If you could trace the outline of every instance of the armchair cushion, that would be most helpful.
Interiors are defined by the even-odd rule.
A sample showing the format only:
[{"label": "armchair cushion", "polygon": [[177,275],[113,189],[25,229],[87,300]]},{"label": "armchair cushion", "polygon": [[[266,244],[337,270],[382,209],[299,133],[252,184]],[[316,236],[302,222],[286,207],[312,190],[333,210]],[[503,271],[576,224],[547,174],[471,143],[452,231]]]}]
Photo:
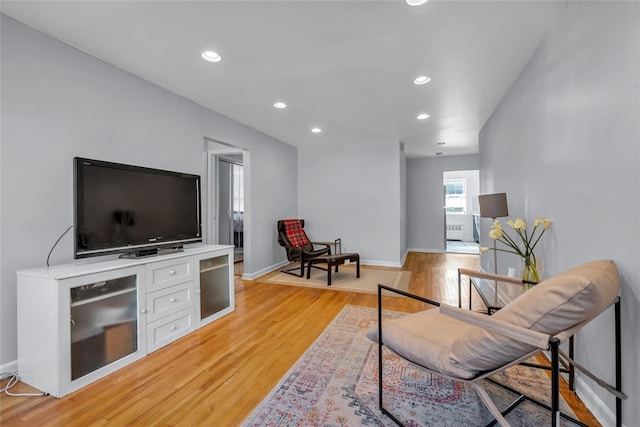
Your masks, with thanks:
[{"label": "armchair cushion", "polygon": [[307,237],[304,231],[304,221],[297,219],[287,219],[282,221],[285,226],[285,230],[287,237],[292,245],[299,248],[309,244],[310,242]]},{"label": "armchair cushion", "polygon": [[[470,325],[440,313],[438,309],[434,308],[405,316],[397,319],[383,321],[383,343],[403,357],[432,370],[456,377],[463,378],[471,378],[476,374],[475,370],[470,370],[454,362],[450,356],[450,350],[457,335],[463,331],[469,336],[482,333],[483,329],[479,327]],[[377,339],[377,329],[371,329],[367,335],[372,339]]]},{"label": "armchair cushion", "polygon": [[[525,328],[553,335],[590,320],[599,314],[615,301],[620,289],[619,273],[613,261],[594,261],[555,276],[536,285],[493,315],[497,319]],[[479,331],[470,329],[458,334],[452,344],[450,356],[453,364],[462,369],[480,371],[493,369],[509,362],[521,355],[531,351],[534,347],[497,333],[484,330]]]}]

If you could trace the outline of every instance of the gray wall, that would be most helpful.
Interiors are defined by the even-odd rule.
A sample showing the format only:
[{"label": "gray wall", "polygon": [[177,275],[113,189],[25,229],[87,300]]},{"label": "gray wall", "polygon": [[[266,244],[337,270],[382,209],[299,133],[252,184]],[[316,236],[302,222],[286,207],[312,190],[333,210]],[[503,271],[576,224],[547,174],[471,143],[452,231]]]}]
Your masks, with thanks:
[{"label": "gray wall", "polygon": [[[275,241],[275,220],[284,215],[296,215],[297,150],[227,118],[168,92],[2,15],[1,28],[1,102],[2,124],[1,134],[0,279],[1,312],[0,365],[16,360],[16,270],[45,265],[48,251],[61,233],[73,222],[73,156],[80,156],[204,175],[205,137],[248,149],[251,155],[251,169],[247,174],[252,196],[248,202],[256,213],[251,221],[250,256],[245,262],[245,271],[251,273],[271,266],[285,257]],[[72,236],[68,234],[52,254],[52,265],[72,261]],[[278,191],[286,181],[291,191]]]},{"label": "gray wall", "polygon": [[400,250],[402,264],[408,251],[407,240],[408,228],[407,230],[408,222],[407,208],[408,204],[407,175],[407,159],[403,149],[400,155],[400,207]]},{"label": "gray wall", "polygon": [[312,240],[331,240],[337,237],[343,238],[343,251],[359,252],[363,263],[400,266],[401,252],[401,156],[404,156],[397,141],[390,140],[372,139],[364,143],[335,140],[328,135],[322,144],[300,148],[298,153],[299,175],[299,215],[307,221],[305,227]]},{"label": "gray wall", "polygon": [[[507,191],[511,217],[525,217],[531,222],[535,216],[546,216],[554,221],[541,251],[547,276],[595,259],[613,259],[620,270],[622,281],[623,388],[630,396],[623,404],[625,425],[636,425],[640,419],[640,337],[640,190],[640,2],[569,2],[561,19],[554,25],[481,132],[480,141],[481,192]],[[613,314],[611,309],[578,334],[577,360],[610,382],[614,382],[613,341]],[[578,392],[605,425],[613,425],[611,417],[615,407],[611,396],[589,380],[581,377]],[[516,262],[512,259],[501,257],[500,266]],[[485,255],[482,260],[485,265],[492,256]],[[484,246],[490,246],[484,235]]]},{"label": "gray wall", "polygon": [[464,156],[436,157],[415,159],[409,159],[407,163],[407,211],[408,247],[412,250],[441,252],[445,250],[444,244],[445,234],[444,230],[445,218],[443,206],[443,175],[444,171],[473,170],[479,168],[478,155],[466,155]]}]

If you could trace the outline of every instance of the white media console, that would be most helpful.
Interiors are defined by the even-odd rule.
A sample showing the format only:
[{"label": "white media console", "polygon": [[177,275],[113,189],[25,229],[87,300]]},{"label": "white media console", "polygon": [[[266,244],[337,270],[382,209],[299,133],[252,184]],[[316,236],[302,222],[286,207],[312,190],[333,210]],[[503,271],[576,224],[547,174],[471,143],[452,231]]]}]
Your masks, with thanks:
[{"label": "white media console", "polygon": [[17,272],[18,346],[18,371],[21,381],[56,397],[61,397],[113,372],[223,316],[234,311],[233,246],[203,245],[187,248],[182,252],[139,259],[123,259],[62,265],[21,271]]}]

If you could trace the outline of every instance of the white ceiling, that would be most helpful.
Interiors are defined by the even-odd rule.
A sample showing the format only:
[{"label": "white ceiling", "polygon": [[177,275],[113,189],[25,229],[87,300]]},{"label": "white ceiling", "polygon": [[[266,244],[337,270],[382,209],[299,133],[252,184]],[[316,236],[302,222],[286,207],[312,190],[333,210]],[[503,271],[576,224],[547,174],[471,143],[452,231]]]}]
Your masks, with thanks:
[{"label": "white ceiling", "polygon": [[[564,6],[564,1],[431,1],[419,7],[410,7],[403,0],[372,1],[3,1],[0,6],[3,13],[159,86],[298,148],[311,144],[389,139],[403,142],[408,158],[476,153],[479,131]],[[204,62],[199,55],[205,50],[214,50],[224,57],[218,64]],[[433,81],[419,87],[412,83],[418,75],[428,75]],[[285,110],[273,109],[273,102],[281,100],[289,105]],[[424,111],[432,117],[421,122],[415,117]],[[314,125],[324,129],[319,135],[309,132]]]}]

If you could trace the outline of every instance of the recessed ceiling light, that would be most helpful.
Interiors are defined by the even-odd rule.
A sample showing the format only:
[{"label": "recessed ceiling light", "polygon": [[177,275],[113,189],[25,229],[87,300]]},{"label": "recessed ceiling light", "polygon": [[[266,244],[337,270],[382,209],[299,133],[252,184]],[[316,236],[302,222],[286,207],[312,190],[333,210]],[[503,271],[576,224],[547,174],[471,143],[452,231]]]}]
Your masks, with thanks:
[{"label": "recessed ceiling light", "polygon": [[417,117],[418,120],[424,120],[430,117],[430,115],[429,114],[421,113],[423,114],[419,114]]},{"label": "recessed ceiling light", "polygon": [[221,57],[218,53],[211,51],[206,51],[201,54],[201,55],[203,59],[209,62],[220,62],[222,58]]},{"label": "recessed ceiling light", "polygon": [[441,145],[439,146],[445,145],[445,142],[441,141],[442,142],[437,142],[437,145]]},{"label": "recessed ceiling light", "polygon": [[315,127],[311,129],[311,132],[314,133],[320,133],[323,131],[320,129],[321,128]]},{"label": "recessed ceiling light", "polygon": [[283,109],[287,107],[287,105],[283,102],[277,102],[273,104],[274,107],[278,109]]},{"label": "recessed ceiling light", "polygon": [[430,82],[431,80],[431,78],[427,76],[419,76],[414,80],[414,84],[418,85],[422,85]]},{"label": "recessed ceiling light", "polygon": [[440,156],[443,155],[443,152],[436,152],[435,154],[436,156]]},{"label": "recessed ceiling light", "polygon": [[406,3],[411,6],[419,6],[427,2],[429,0],[406,0]]}]

